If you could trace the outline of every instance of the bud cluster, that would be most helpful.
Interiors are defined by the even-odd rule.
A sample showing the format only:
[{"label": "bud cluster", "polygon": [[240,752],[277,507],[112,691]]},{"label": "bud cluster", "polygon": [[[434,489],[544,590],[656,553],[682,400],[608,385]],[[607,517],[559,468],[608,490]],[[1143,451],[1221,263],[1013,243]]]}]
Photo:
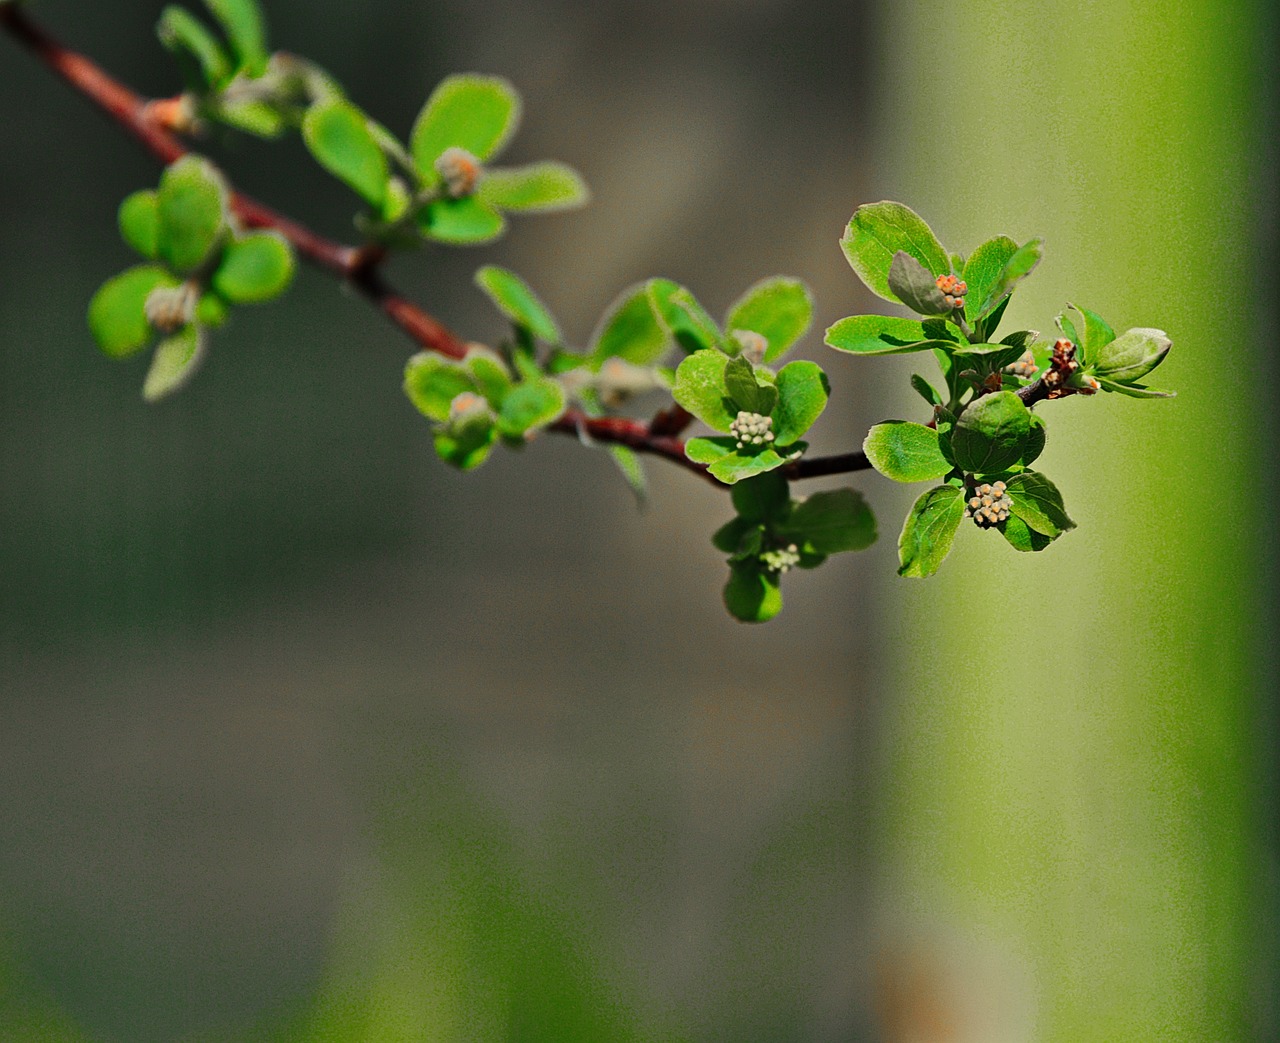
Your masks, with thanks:
[{"label": "bud cluster", "polygon": [[800,558],[797,545],[793,543],[782,547],[761,552],[759,556],[760,561],[768,571],[782,575],[799,564]]},{"label": "bud cluster", "polygon": [[1008,495],[1006,485],[1002,480],[991,484],[985,483],[975,488],[974,493],[968,500],[965,511],[965,517],[972,517],[979,528],[987,528],[1006,520],[1009,516],[1013,505],[1012,500]]},{"label": "bud cluster", "polygon": [[1028,350],[1016,361],[1004,367],[1004,372],[1019,378],[1030,379],[1038,369],[1032,352]]},{"label": "bud cluster", "polygon": [[471,195],[475,191],[483,170],[481,163],[473,154],[457,146],[446,148],[436,160],[434,166],[436,171],[443,180],[446,194],[451,198],[456,199]]},{"label": "bud cluster", "polygon": [[772,431],[772,418],[758,413],[743,411],[739,411],[735,420],[731,423],[729,434],[736,439],[736,449],[742,449],[750,445],[761,446],[773,442],[775,437]]},{"label": "bud cluster", "polygon": [[967,292],[967,284],[953,275],[944,275],[937,278],[936,285],[943,294],[947,304],[951,309],[958,310],[964,308],[965,303],[964,296]]},{"label": "bud cluster", "polygon": [[148,295],[144,303],[144,313],[148,323],[160,333],[167,334],[174,332],[190,323],[194,317],[199,293],[198,285],[189,280],[176,287],[158,287]]}]

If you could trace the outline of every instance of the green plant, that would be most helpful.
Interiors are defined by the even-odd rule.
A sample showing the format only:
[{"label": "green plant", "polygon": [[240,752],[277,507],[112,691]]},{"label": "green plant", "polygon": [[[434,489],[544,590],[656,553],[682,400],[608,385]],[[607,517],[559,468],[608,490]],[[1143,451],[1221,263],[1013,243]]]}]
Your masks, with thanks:
[{"label": "green plant", "polygon": [[[510,336],[492,347],[469,343],[391,288],[380,273],[388,253],[426,243],[485,243],[504,232],[508,216],[583,205],[588,190],[574,170],[553,161],[506,169],[489,165],[519,124],[520,97],[504,79],[470,75],[449,77],[430,95],[405,142],[361,110],[330,75],[305,59],[270,51],[256,0],[205,0],[219,31],[179,7],[164,10],[159,37],[180,63],[187,90],[176,98],[147,101],[50,38],[11,0],[0,0],[0,25],[127,128],[166,166],[157,190],[132,194],[119,209],[120,232],[146,262],[108,280],[89,304],[89,326],[104,352],[116,358],[134,355],[159,338],[142,391],[150,402],[174,393],[192,378],[208,348],[209,331],[224,325],[235,306],[269,300],[288,288],[296,254],[343,280],[377,306],[422,349],[405,366],[404,392],[429,423],[439,457],[462,470],[478,467],[498,445],[516,450],[543,432],[577,435],[584,444],[606,448],[639,496],[645,491],[640,454],[660,455],[731,490],[735,515],[712,539],[729,560],[725,605],[740,621],[765,622],[781,609],[780,579],[792,567],[813,568],[837,552],[863,549],[876,539],[875,521],[862,496],[851,488],[793,498],[790,485],[805,478],[873,469],[898,482],[934,482],[910,510],[899,539],[901,575],[923,578],[937,572],[964,520],[998,532],[1018,551],[1041,551],[1074,525],[1053,482],[1032,467],[1045,446],[1046,425],[1034,408],[1041,402],[1099,391],[1140,398],[1169,395],[1140,383],[1166,357],[1171,342],[1160,329],[1132,329],[1118,336],[1096,313],[1069,305],[1052,340],[1026,329],[996,337],[1011,296],[1042,258],[1041,241],[986,240],[967,256],[946,250],[920,216],[898,202],[858,207],[840,243],[850,264],[870,291],[918,317],[852,316],[826,330],[825,344],[854,356],[930,352],[941,370],[937,385],[917,374],[911,381],[931,412],[925,423],[894,419],[873,426],[860,450],[826,458],[807,457],[804,437],[826,408],[830,392],[823,368],[812,361],[780,362],[812,324],[812,298],[802,282],[778,276],[756,283],[717,324],[688,288],[653,278],[620,294],[585,347],[573,343],[524,279],[495,265],[480,268],[475,281],[511,325]],[[207,160],[189,154],[182,138],[214,123],[269,139],[296,129],[319,164],[359,197],[360,246],[338,244],[236,192]],[[681,440],[695,418],[718,434]],[[654,395],[664,402],[641,420],[632,408]]]}]

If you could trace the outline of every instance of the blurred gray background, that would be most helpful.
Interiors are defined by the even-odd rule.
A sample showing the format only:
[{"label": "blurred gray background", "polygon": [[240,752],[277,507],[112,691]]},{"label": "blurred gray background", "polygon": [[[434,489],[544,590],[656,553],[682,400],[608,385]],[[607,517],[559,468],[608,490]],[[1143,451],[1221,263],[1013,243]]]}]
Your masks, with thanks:
[{"label": "blurred gray background", "polygon": [[[867,795],[881,641],[872,576],[892,580],[900,490],[876,490],[882,543],[787,581],[784,615],[763,629],[733,624],[719,604],[725,565],[707,537],[729,514],[724,494],[655,462],[649,508],[640,514],[605,456],[552,437],[464,477],[434,460],[426,426],[398,390],[409,343],[325,277],[306,269],[282,303],[236,314],[195,383],[175,400],[145,408],[139,393],[145,362],[113,363],[96,353],[82,315],[96,285],[133,261],[113,224],[119,200],[156,180],[157,166],[5,38],[0,43],[0,877],[0,947],[94,1039],[146,1041],[239,1031],[306,1002],[328,975],[349,911],[432,863],[435,842],[475,821],[500,840],[512,876],[549,911],[618,1003],[688,1039],[843,1040],[869,1037]],[[526,276],[581,344],[617,291],[652,274],[687,282],[716,314],[759,277],[787,273],[809,281],[819,305],[802,353],[828,365],[834,392],[815,450],[847,450],[874,420],[871,372],[820,347],[824,326],[869,304],[835,244],[855,205],[893,192],[877,179],[873,110],[877,29],[870,3],[748,0],[378,3],[268,4],[272,44],[317,59],[386,124],[405,133],[432,85],[452,70],[502,73],[524,93],[525,121],[504,160],[563,159],[583,171],[596,196],[585,212],[515,221],[506,239],[479,250],[430,249],[393,263],[394,281],[467,337],[496,338],[502,327],[469,279],[480,263],[504,263]],[[33,11],[60,36],[148,94],[172,93],[179,81],[151,31],[160,3],[45,1]],[[206,147],[239,186],[328,233],[350,239],[354,198],[311,163],[297,143],[213,142]]]}]

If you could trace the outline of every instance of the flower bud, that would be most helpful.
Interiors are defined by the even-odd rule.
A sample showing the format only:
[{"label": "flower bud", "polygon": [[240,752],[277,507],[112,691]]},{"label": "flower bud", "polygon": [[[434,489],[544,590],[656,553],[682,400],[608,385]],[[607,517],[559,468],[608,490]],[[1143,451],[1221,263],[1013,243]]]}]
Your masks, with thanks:
[{"label": "flower bud", "polygon": [[451,198],[456,199],[471,195],[475,190],[484,170],[479,160],[470,152],[459,147],[448,147],[435,161],[434,168],[443,180],[446,194]]},{"label": "flower bud", "polygon": [[1023,379],[1029,379],[1034,376],[1038,368],[1033,354],[1029,349],[1014,362],[1004,367],[1004,372]]},{"label": "flower bud", "polygon": [[736,448],[761,447],[773,442],[775,437],[772,431],[772,418],[758,413],[739,411],[736,418],[731,424],[729,433],[736,439]]},{"label": "flower bud", "polygon": [[162,334],[170,334],[189,324],[193,320],[199,296],[199,286],[193,281],[189,280],[176,287],[156,287],[147,297],[144,303],[144,314],[149,324]]},{"label": "flower bud", "polygon": [[965,509],[965,517],[971,517],[979,528],[988,528],[1008,519],[1013,506],[1012,499],[1008,496],[1006,484],[1001,480],[994,483],[985,483],[976,487],[967,501]]},{"label": "flower bud", "polygon": [[784,574],[799,563],[800,557],[797,545],[793,543],[785,546],[761,552],[758,558],[768,571],[778,574]]},{"label": "flower bud", "polygon": [[754,366],[762,363],[768,347],[768,341],[762,334],[749,330],[736,330],[730,331],[730,336],[739,346],[741,355]]},{"label": "flower bud", "polygon": [[941,291],[948,306],[954,310],[963,309],[965,304],[964,296],[967,292],[967,284],[954,275],[943,275],[936,278],[937,288]]}]

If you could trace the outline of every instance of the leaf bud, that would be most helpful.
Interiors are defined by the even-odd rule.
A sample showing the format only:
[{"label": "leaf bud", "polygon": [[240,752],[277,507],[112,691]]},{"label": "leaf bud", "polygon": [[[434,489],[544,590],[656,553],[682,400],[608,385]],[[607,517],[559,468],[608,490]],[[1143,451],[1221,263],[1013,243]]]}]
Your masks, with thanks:
[{"label": "leaf bud", "polygon": [[1014,503],[1007,493],[1007,486],[1002,480],[994,483],[984,483],[974,488],[966,503],[964,516],[973,518],[976,525],[981,528],[988,528],[1008,519]]},{"label": "leaf bud", "polygon": [[170,334],[186,326],[193,320],[199,296],[199,286],[192,280],[188,280],[176,287],[156,287],[146,298],[143,309],[148,323],[161,333]]},{"label": "leaf bud", "polygon": [[443,180],[446,194],[451,198],[456,199],[471,195],[475,190],[483,172],[482,164],[473,154],[462,148],[456,146],[445,149],[434,163],[435,170]]},{"label": "leaf bud", "polygon": [[730,336],[738,345],[742,356],[754,366],[762,363],[769,345],[767,339],[761,334],[755,331],[734,329],[730,332]]},{"label": "leaf bud", "polygon": [[481,396],[472,392],[462,392],[453,398],[450,403],[448,425],[453,428],[460,428],[481,417],[489,420],[492,416],[492,412],[486,400]]}]

